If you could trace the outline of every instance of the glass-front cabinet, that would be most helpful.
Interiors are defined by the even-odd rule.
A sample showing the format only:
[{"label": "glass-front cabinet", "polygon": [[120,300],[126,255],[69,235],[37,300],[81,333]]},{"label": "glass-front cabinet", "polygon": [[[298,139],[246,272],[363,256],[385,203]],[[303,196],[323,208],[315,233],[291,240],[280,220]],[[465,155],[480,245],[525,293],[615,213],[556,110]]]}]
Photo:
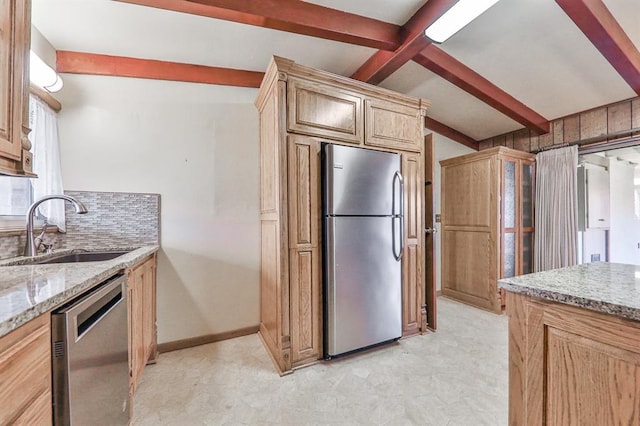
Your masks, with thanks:
[{"label": "glass-front cabinet", "polygon": [[506,278],[533,272],[534,214],[535,166],[533,161],[520,158],[503,157],[501,162],[502,166],[502,184],[501,223],[502,232],[501,269],[501,276]]},{"label": "glass-front cabinet", "polygon": [[535,155],[501,146],[441,161],[441,241],[442,253],[441,286],[443,295],[477,307],[500,313],[504,304],[503,295],[497,284],[499,279],[532,272],[533,260]]}]

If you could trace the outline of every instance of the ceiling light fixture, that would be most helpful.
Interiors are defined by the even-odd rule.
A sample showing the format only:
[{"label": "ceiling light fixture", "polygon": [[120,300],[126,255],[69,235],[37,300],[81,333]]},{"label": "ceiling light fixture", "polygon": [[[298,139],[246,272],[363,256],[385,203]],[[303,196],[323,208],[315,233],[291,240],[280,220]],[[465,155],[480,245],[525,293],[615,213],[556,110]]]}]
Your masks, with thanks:
[{"label": "ceiling light fixture", "polygon": [[38,86],[43,88],[51,93],[61,90],[63,86],[63,82],[60,76],[37,55],[32,50],[30,53],[30,81]]},{"label": "ceiling light fixture", "polygon": [[425,30],[425,35],[433,41],[437,43],[442,43],[492,6],[500,0],[460,0],[446,12]]}]

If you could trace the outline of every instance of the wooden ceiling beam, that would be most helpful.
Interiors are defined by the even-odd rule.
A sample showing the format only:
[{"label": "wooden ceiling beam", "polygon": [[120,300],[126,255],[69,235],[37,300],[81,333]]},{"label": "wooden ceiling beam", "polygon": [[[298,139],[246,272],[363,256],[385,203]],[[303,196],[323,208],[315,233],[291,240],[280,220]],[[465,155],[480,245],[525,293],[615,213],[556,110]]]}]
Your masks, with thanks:
[{"label": "wooden ceiling beam", "polygon": [[391,52],[386,50],[381,50],[372,55],[350,78],[374,84],[378,84],[396,71],[403,65],[410,60],[431,42],[424,34],[425,29],[459,0],[429,0],[412,16],[402,28],[402,43],[398,48]]},{"label": "wooden ceiling beam", "polygon": [[398,25],[298,0],[137,0],[118,0],[122,2],[191,14],[284,31],[379,49],[394,50],[400,45],[401,29]]},{"label": "wooden ceiling beam", "polygon": [[609,62],[636,93],[640,96],[640,53],[636,47],[603,2],[599,0],[555,0],[558,4]]},{"label": "wooden ceiling beam", "polygon": [[430,44],[412,59],[429,70],[476,97],[482,101],[533,131],[539,134],[549,133],[550,125],[548,120],[525,105],[492,83],[433,44]]},{"label": "wooden ceiling beam", "polygon": [[464,145],[477,151],[479,150],[479,142],[476,140],[444,124],[434,119],[429,117],[425,117],[425,127],[448,138]]},{"label": "wooden ceiling beam", "polygon": [[104,55],[88,53],[65,51],[57,51],[56,71],[60,73],[68,73],[139,78],[211,84],[243,87],[258,88],[264,76],[263,72],[250,71],[163,61]]}]

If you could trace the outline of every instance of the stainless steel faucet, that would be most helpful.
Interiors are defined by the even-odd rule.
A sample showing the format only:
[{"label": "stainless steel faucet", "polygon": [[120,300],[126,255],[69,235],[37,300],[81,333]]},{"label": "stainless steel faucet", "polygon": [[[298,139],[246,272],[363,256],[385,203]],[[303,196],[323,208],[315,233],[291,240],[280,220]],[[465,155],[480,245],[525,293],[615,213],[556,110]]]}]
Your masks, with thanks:
[{"label": "stainless steel faucet", "polygon": [[26,218],[26,226],[27,240],[24,253],[24,256],[31,257],[35,256],[37,253],[37,248],[34,235],[34,221],[35,211],[42,202],[55,199],[61,199],[69,202],[73,204],[76,213],[80,214],[84,214],[88,212],[86,206],[80,201],[73,197],[66,195],[48,195],[50,196],[45,196],[36,201],[29,207]]}]

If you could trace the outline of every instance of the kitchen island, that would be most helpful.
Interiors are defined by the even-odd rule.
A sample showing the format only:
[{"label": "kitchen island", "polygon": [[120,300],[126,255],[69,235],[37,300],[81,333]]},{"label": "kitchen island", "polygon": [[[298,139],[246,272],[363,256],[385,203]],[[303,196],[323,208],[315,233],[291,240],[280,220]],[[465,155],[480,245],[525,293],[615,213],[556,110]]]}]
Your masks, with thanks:
[{"label": "kitchen island", "polygon": [[598,262],[499,280],[499,286],[506,291],[506,310],[509,317],[509,423],[513,425],[556,425],[577,424],[581,425],[640,424],[640,266]]}]

